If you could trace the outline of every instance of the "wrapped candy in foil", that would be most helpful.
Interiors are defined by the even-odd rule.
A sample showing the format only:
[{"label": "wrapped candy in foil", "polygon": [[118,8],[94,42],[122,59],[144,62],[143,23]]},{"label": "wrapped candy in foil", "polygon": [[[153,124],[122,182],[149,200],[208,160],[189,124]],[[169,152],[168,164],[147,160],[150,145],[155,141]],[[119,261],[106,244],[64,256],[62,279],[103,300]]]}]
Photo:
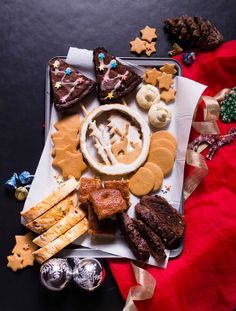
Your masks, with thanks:
[{"label": "wrapped candy in foil", "polygon": [[31,183],[34,177],[34,175],[31,175],[30,172],[27,171],[23,171],[19,176],[20,183],[23,185],[26,185]]},{"label": "wrapped candy in foil", "polygon": [[189,66],[190,65],[196,60],[196,56],[194,52],[185,52],[187,53],[183,54],[182,59],[185,65]]},{"label": "wrapped candy in foil", "polygon": [[92,291],[96,289],[101,285],[104,280],[105,276],[105,270],[102,266],[99,261],[93,258],[86,258],[82,259],[78,262],[76,259],[75,264],[73,271],[73,278],[76,284],[81,288],[88,291]]},{"label": "wrapped candy in foil", "polygon": [[16,173],[13,173],[12,177],[8,180],[6,181],[4,185],[5,189],[10,190],[16,190],[17,186],[18,176]]},{"label": "wrapped candy in foil", "polygon": [[25,200],[28,195],[28,191],[26,187],[23,187],[21,186],[17,188],[15,192],[15,198],[20,201],[21,201]]},{"label": "wrapped candy in foil", "polygon": [[51,290],[58,291],[62,290],[68,283],[71,280],[72,276],[72,269],[69,265],[67,260],[65,259],[58,258],[54,258],[49,260],[41,266],[40,273],[40,279],[42,284],[47,288]]}]

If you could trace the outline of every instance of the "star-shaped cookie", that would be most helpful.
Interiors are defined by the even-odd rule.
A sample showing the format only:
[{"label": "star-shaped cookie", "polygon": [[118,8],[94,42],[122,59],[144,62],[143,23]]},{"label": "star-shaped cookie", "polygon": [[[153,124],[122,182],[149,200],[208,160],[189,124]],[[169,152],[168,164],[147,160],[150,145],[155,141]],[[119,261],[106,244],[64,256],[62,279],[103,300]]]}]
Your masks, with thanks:
[{"label": "star-shaped cookie", "polygon": [[55,129],[59,130],[66,129],[77,129],[78,132],[80,128],[80,115],[78,114],[74,114],[69,116],[68,116],[58,121],[54,124]]},{"label": "star-shaped cookie", "polygon": [[51,134],[52,141],[55,138],[62,138],[63,134],[67,133],[65,134],[67,134],[71,137],[75,139],[77,138],[78,130],[76,129],[65,129],[67,130],[63,129],[65,130],[57,131]]},{"label": "star-shaped cookie", "polygon": [[15,253],[15,254],[8,256],[7,257],[8,262],[7,267],[11,268],[14,272],[18,270],[18,269],[22,269],[23,267],[23,260],[20,256]]},{"label": "star-shaped cookie", "polygon": [[149,56],[153,53],[156,52],[156,43],[154,42],[150,42],[152,43],[147,43],[146,46],[146,55]]},{"label": "star-shaped cookie", "polygon": [[26,251],[29,250],[32,252],[36,250],[37,248],[37,246],[32,242],[33,238],[33,236],[31,232],[30,232],[25,235],[17,235],[15,236],[16,244],[14,248],[12,249],[12,253],[21,254],[22,251]]},{"label": "star-shaped cookie", "polygon": [[132,41],[130,41],[131,49],[131,51],[137,53],[137,54],[141,54],[142,52],[146,50],[146,42],[137,37]]},{"label": "star-shaped cookie", "polygon": [[173,75],[177,73],[177,70],[175,68],[175,64],[171,64],[167,63],[159,69],[161,70],[159,71],[164,72],[168,74],[172,74]]},{"label": "star-shaped cookie", "polygon": [[165,91],[161,92],[160,98],[162,99],[167,103],[168,103],[174,100],[175,98],[176,90],[173,88],[171,88],[167,91]]},{"label": "star-shaped cookie", "polygon": [[65,154],[65,159],[58,164],[58,167],[60,167],[62,171],[62,174],[64,178],[68,178],[69,176],[73,176],[77,179],[79,179],[81,176],[82,170],[83,172],[86,168],[87,167],[83,160],[83,157],[81,153],[72,153],[68,151],[66,151]]},{"label": "star-shaped cookie", "polygon": [[73,147],[75,146],[67,145],[66,147],[62,148],[54,148],[54,153],[55,157],[53,161],[52,160],[52,165],[55,167],[60,167],[60,162],[64,160],[65,159],[65,155],[66,151],[70,151],[71,153],[75,153],[77,152],[75,148]]},{"label": "star-shaped cookie", "polygon": [[154,28],[148,27],[150,26],[144,26],[146,27],[140,30],[140,31],[142,35],[141,37],[143,41],[144,40],[145,40],[149,42],[152,42],[152,40],[157,38],[156,29]]},{"label": "star-shaped cookie", "polygon": [[159,82],[159,87],[160,89],[165,88],[163,89],[169,90],[170,87],[173,83],[172,75],[171,74],[167,74],[164,72],[163,71],[162,75],[157,78],[157,79]]},{"label": "star-shaped cookie", "polygon": [[[26,250],[28,251],[23,251],[20,256],[21,256],[21,257],[23,260],[22,264],[22,268],[26,267],[27,266],[33,266],[34,262],[34,256],[32,255],[32,251],[30,250]],[[36,251],[36,248],[35,249]]]},{"label": "star-shaped cookie", "polygon": [[153,69],[147,69],[143,78],[146,83],[151,84],[155,87],[158,81],[158,77],[162,76],[162,73],[155,68],[151,68]]},{"label": "star-shaped cookie", "polygon": [[53,138],[52,136],[52,138],[55,148],[63,148],[68,145],[69,145],[75,149],[77,148],[78,144],[78,140],[74,138],[72,138],[70,134],[66,133],[61,137],[57,138]]}]

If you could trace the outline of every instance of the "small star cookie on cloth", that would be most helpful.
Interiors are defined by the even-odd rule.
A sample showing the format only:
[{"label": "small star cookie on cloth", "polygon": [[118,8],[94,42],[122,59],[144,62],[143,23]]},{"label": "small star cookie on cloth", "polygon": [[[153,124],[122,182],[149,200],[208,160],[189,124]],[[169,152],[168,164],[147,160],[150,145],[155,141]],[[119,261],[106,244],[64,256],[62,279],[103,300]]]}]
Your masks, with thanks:
[{"label": "small star cookie on cloth", "polygon": [[13,254],[7,257],[8,262],[7,267],[11,268],[14,272],[27,266],[33,266],[34,261],[34,257],[32,254],[37,248],[37,246],[32,242],[33,238],[33,236],[31,232],[27,233],[29,234],[23,235],[17,235],[15,236],[16,244],[12,250]]},{"label": "small star cookie on cloth", "polygon": [[152,40],[157,38],[156,29],[154,28],[148,27],[150,26],[144,26],[146,27],[140,30],[140,31],[142,35],[141,37],[144,41],[145,40],[149,42],[152,42]]},{"label": "small star cookie on cloth", "polygon": [[149,56],[153,53],[156,52],[156,43],[154,42],[150,42],[152,43],[147,43],[146,46],[146,52],[147,56]]},{"label": "small star cookie on cloth", "polygon": [[134,40],[130,41],[131,49],[132,52],[136,52],[137,54],[141,54],[142,52],[146,50],[146,42],[137,37]]},{"label": "small star cookie on cloth", "polygon": [[22,269],[23,267],[23,260],[20,256],[15,253],[16,254],[11,255],[7,257],[8,262],[7,267],[11,268],[14,272],[18,270],[18,269]]}]

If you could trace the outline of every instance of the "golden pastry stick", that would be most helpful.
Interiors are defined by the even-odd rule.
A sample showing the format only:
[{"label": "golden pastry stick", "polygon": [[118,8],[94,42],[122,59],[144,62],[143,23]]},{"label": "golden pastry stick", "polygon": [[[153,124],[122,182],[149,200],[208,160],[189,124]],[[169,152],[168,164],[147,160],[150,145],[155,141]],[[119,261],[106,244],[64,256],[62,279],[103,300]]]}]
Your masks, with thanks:
[{"label": "golden pastry stick", "polygon": [[73,177],[68,180],[59,186],[56,190],[43,200],[25,211],[22,211],[21,214],[27,222],[29,222],[35,219],[46,212],[56,204],[62,200],[67,196],[73,191],[74,191],[79,184],[75,179],[74,177]]},{"label": "golden pastry stick", "polygon": [[39,217],[32,221],[26,224],[27,228],[39,234],[40,234],[47,230],[55,224],[60,220],[66,215],[67,215],[70,210],[72,207],[77,205],[78,201],[78,196],[75,192],[58,203],[45,213]]},{"label": "golden pastry stick", "polygon": [[82,220],[62,235],[55,240],[43,247],[33,253],[34,256],[36,261],[41,264],[50,258],[54,255],[72,242],[83,234],[88,230],[88,222],[87,218],[85,218]]},{"label": "golden pastry stick", "polygon": [[49,229],[45,232],[33,240],[34,243],[39,246],[42,247],[48,244],[52,241],[56,239],[63,234],[80,221],[84,218],[86,214],[85,213],[80,207],[74,207],[76,208],[72,208],[68,214]]}]

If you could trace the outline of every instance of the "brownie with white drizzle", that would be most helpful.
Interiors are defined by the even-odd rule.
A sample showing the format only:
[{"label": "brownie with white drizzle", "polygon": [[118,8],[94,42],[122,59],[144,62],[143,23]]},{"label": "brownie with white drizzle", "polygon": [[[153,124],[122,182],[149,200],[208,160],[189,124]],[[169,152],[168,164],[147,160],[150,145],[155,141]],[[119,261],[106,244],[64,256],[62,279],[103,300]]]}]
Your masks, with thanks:
[{"label": "brownie with white drizzle", "polygon": [[95,66],[96,77],[98,85],[98,95],[100,102],[104,104],[118,102],[125,96],[135,89],[142,81],[141,77],[131,70],[125,65],[119,61],[113,56],[108,53],[106,49],[100,47],[95,49],[93,53],[93,59]]},{"label": "brownie with white drizzle", "polygon": [[82,100],[95,88],[96,84],[95,82],[79,72],[76,68],[68,64],[60,58],[54,58],[49,61],[51,83],[53,94],[53,101],[57,110],[67,110],[75,105]]}]

